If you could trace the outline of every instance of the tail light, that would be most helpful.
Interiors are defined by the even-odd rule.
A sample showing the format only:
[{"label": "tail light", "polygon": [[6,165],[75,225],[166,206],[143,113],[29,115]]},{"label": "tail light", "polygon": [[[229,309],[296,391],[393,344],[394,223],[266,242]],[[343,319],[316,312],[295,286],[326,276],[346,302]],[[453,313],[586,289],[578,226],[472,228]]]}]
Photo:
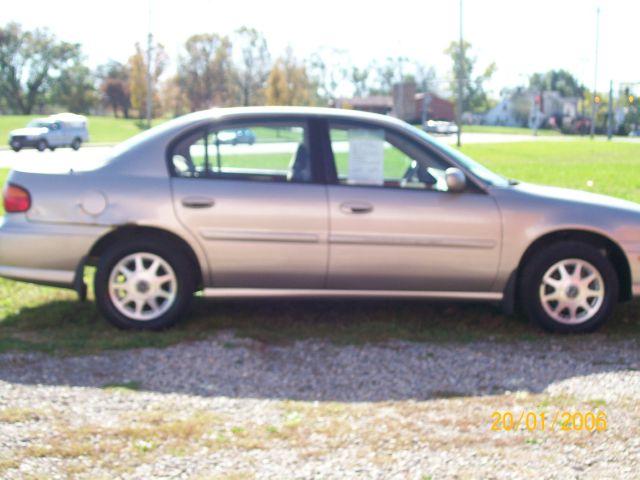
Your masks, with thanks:
[{"label": "tail light", "polygon": [[8,183],[5,187],[3,194],[3,202],[4,208],[7,213],[14,213],[25,212],[29,210],[31,206],[31,197],[28,191],[23,187],[10,183]]}]

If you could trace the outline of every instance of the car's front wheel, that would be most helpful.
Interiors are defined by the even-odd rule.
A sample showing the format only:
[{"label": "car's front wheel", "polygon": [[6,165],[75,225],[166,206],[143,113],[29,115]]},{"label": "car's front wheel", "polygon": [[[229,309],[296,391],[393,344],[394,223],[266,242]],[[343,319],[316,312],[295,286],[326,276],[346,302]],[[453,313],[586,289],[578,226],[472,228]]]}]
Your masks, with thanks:
[{"label": "car's front wheel", "polygon": [[10,143],[11,148],[14,152],[18,152],[20,151],[22,147],[22,143],[21,141],[17,139],[13,139]]},{"label": "car's front wheel", "polygon": [[100,258],[94,281],[97,306],[102,314],[112,323],[119,328],[156,330],[166,328],[176,323],[186,313],[195,289],[195,282],[189,258],[179,249],[173,248],[165,242],[150,240],[133,240],[127,243],[112,245]]},{"label": "car's front wheel", "polygon": [[585,243],[568,241],[551,245],[538,252],[530,258],[523,270],[521,288],[522,303],[529,318],[546,330],[557,332],[576,333],[593,331],[605,322],[611,315],[618,298],[619,287],[617,274],[609,259],[600,249]]}]

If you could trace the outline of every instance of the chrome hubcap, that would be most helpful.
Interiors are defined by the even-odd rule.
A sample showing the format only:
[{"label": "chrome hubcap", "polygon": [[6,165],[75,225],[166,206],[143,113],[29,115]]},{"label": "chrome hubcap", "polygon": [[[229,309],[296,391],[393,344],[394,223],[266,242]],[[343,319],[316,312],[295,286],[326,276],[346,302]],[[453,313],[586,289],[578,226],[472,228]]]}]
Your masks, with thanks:
[{"label": "chrome hubcap", "polygon": [[148,321],[156,319],[166,312],[175,302],[177,290],[177,281],[175,273],[170,265],[158,255],[145,252],[140,252],[126,256],[115,265],[110,275],[109,284],[109,292],[111,301],[120,313],[133,320]]},{"label": "chrome hubcap", "polygon": [[556,263],[549,268],[543,276],[539,291],[540,300],[544,310],[553,319],[564,324],[577,324],[585,322],[591,318],[598,312],[602,305],[605,293],[605,286],[600,272],[590,263],[581,259],[565,259]]}]

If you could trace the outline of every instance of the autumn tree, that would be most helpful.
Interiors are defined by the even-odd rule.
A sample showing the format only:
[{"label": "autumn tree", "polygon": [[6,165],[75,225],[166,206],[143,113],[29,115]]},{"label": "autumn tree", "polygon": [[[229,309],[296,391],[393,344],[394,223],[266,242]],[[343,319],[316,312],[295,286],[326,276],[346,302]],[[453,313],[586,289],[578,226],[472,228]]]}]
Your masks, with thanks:
[{"label": "autumn tree", "polygon": [[174,117],[182,115],[189,112],[189,107],[190,103],[185,91],[180,87],[178,75],[174,75],[163,82],[160,87],[160,98],[164,113]]},{"label": "autumn tree", "polygon": [[278,59],[274,64],[269,75],[265,91],[266,105],[295,105],[299,106],[308,105],[314,105],[318,103],[317,87],[315,83],[311,80],[304,63],[298,62],[293,55],[291,49],[288,49],[286,54]]},{"label": "autumn tree", "polygon": [[184,91],[189,101],[190,111],[202,110],[217,105],[227,105],[233,102],[234,90],[232,79],[234,75],[232,61],[231,42],[228,37],[214,34],[195,34],[186,41],[184,53],[180,56],[178,68],[178,84]]},{"label": "autumn tree", "polygon": [[80,45],[57,40],[55,36],[45,29],[37,29],[33,31],[24,31],[18,23],[10,23],[0,29],[0,96],[11,111],[27,114],[32,113],[33,109],[42,99],[45,90],[57,75],[80,57]]},{"label": "autumn tree", "polygon": [[[140,119],[144,118],[147,106],[147,56],[138,43],[135,44],[135,53],[130,57],[128,62],[130,71],[129,82],[129,87],[131,102],[131,107],[136,110]],[[162,45],[157,43],[152,47],[151,70],[150,68],[152,88],[153,103],[155,110],[152,114],[153,117],[158,113],[159,101],[157,85],[159,78],[163,72],[168,62],[168,58]]]},{"label": "autumn tree", "polygon": [[129,111],[131,104],[129,86],[129,78],[130,74],[128,65],[113,60],[97,68],[97,75],[101,82],[100,87],[104,103],[110,107],[115,117],[117,117],[120,110],[125,118],[129,118]]},{"label": "autumn tree", "polygon": [[239,48],[240,54],[240,63],[237,72],[238,81],[240,88],[240,103],[245,106],[252,105],[257,105],[264,102],[264,88],[269,75],[271,62],[266,40],[263,35],[253,28],[242,27],[236,32],[234,40],[234,47]]}]

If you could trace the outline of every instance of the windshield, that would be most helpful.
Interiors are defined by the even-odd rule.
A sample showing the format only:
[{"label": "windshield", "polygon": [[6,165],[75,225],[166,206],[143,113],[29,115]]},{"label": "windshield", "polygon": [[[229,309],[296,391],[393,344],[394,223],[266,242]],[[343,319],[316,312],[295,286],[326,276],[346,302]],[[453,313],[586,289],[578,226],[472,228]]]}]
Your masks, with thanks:
[{"label": "windshield", "polygon": [[28,127],[41,127],[48,128],[50,127],[50,123],[45,121],[39,120],[34,120],[30,122],[29,122],[27,126]]},{"label": "windshield", "polygon": [[433,146],[441,151],[454,158],[456,161],[473,174],[487,183],[493,186],[506,187],[510,185],[509,180],[493,172],[487,168],[465,155],[457,149],[453,148],[446,144],[435,140],[429,135],[420,129],[415,128],[415,131],[419,133],[419,135]]}]

